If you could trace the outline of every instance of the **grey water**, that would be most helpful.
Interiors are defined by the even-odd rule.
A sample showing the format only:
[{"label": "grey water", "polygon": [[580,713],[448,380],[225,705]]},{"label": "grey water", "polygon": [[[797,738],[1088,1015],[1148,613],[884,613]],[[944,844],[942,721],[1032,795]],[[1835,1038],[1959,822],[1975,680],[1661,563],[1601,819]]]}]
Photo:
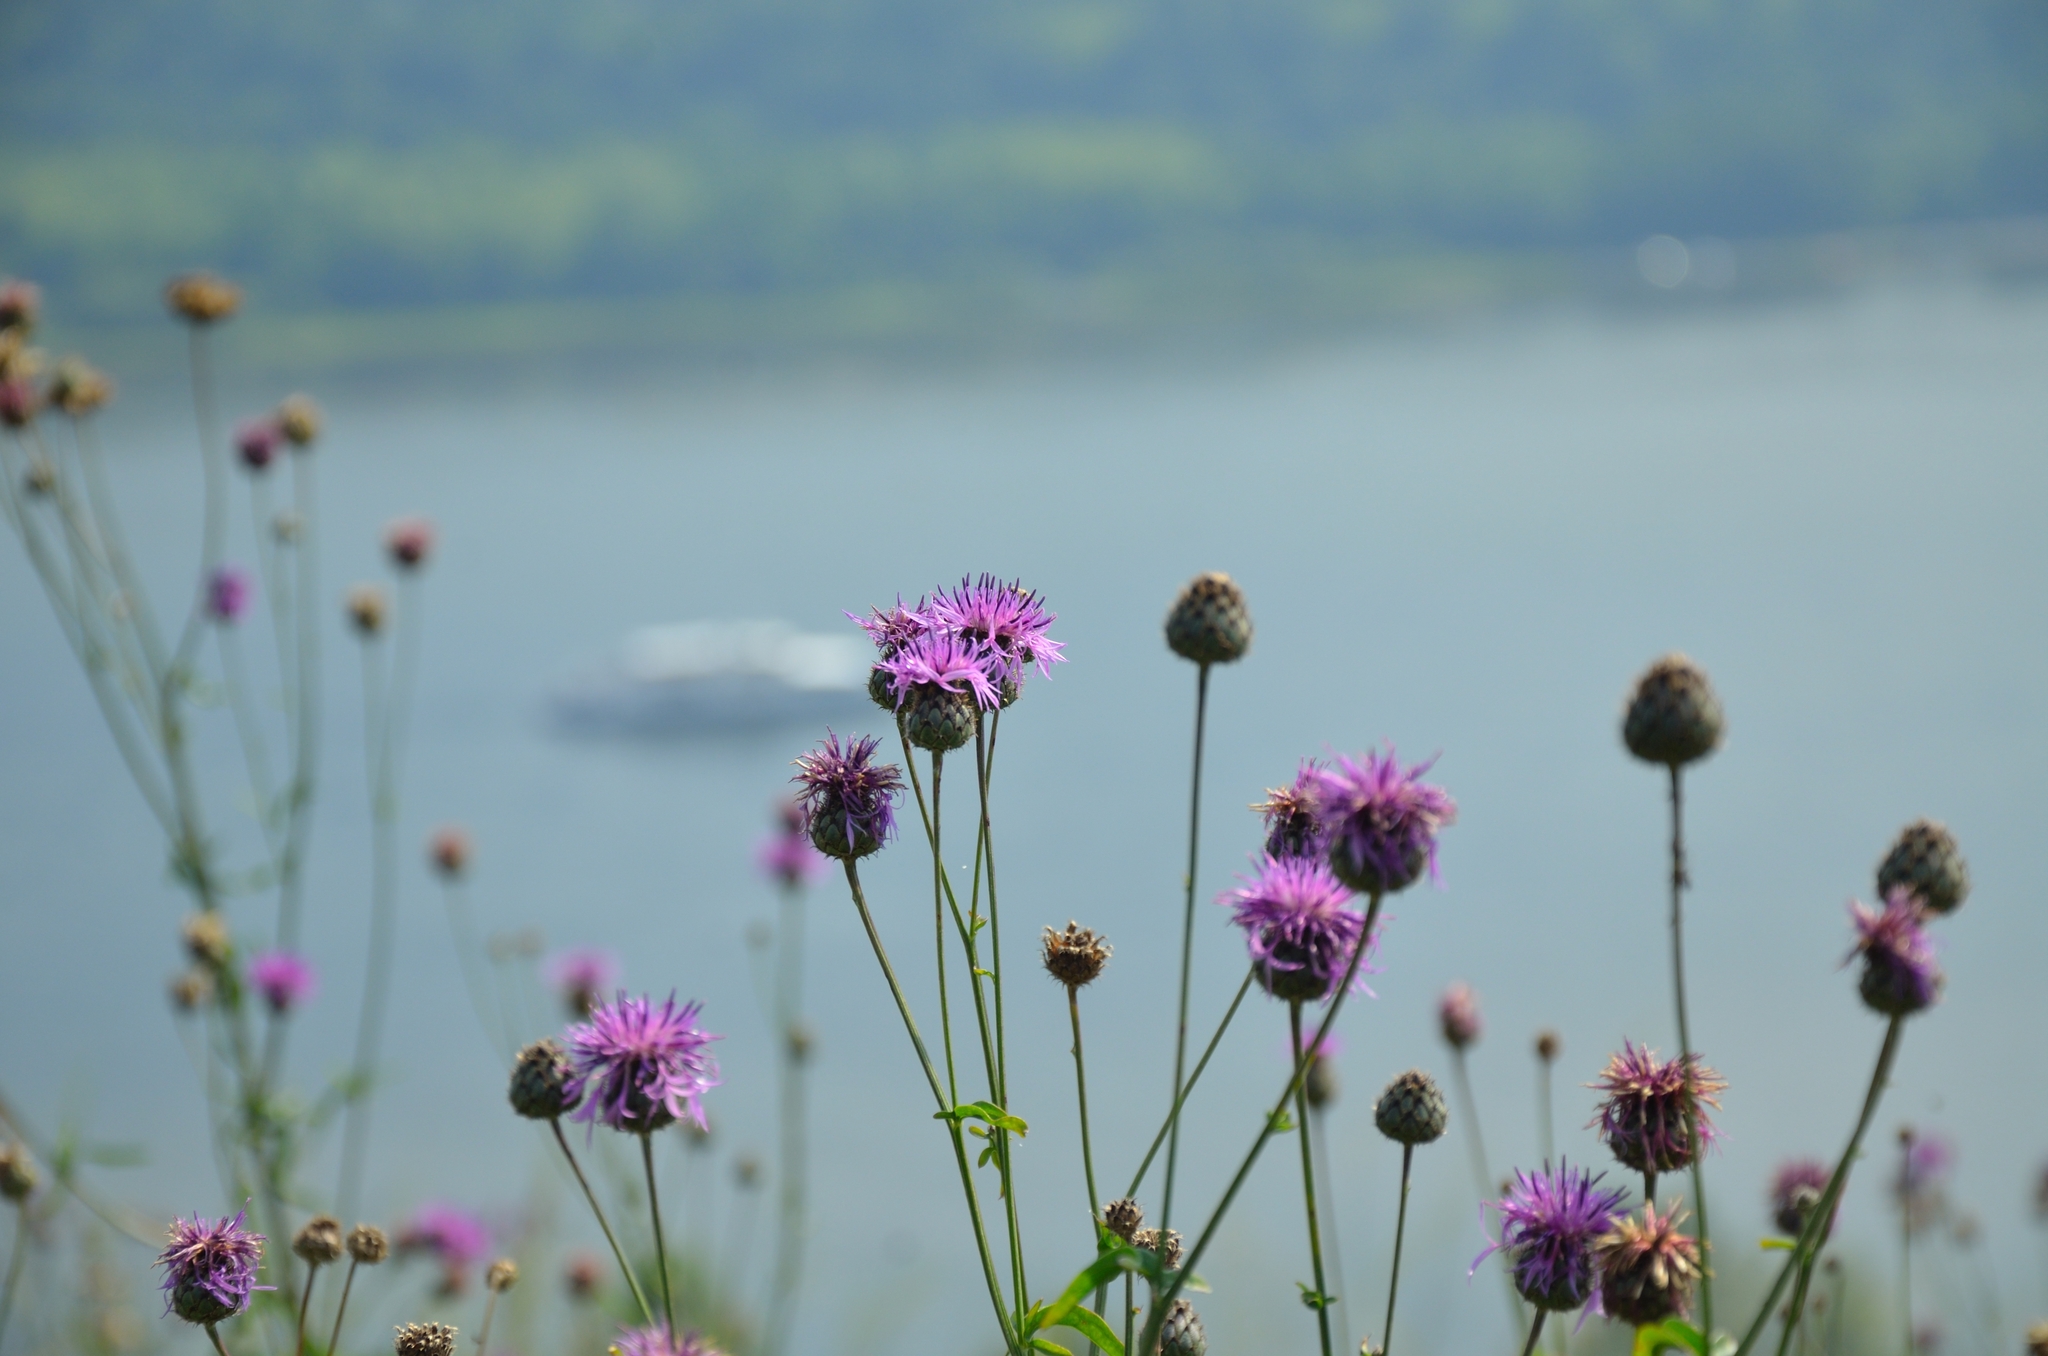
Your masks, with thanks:
[{"label": "grey water", "polygon": [[[1343,1013],[1342,1097],[1328,1118],[1347,1350],[1379,1330],[1400,1155],[1370,1125],[1378,1087],[1410,1065],[1448,1074],[1432,1002],[1456,978],[1478,988],[1489,1025],[1472,1061],[1493,1174],[1537,1159],[1535,1031],[1561,1031],[1555,1134],[1566,1155],[1598,1165],[1587,1084],[1624,1037],[1671,1049],[1663,782],[1619,747],[1619,704],[1635,672],[1674,647],[1709,666],[1730,712],[1727,746],[1688,778],[1692,1028],[1730,1085],[1707,1178],[1725,1291],[1755,1293],[1767,1174],[1781,1157],[1840,1151],[1882,1031],[1856,1000],[1845,911],[1898,826],[1925,813],[1950,823],[1971,859],[1975,893],[1940,929],[1947,994],[1912,1027],[1842,1224],[1870,1306],[1891,1306],[1898,1226],[1883,1185],[1904,1122],[1956,1142],[1955,1201],[1980,1218],[2009,1351],[2048,1299],[2031,1185],[2048,1149],[2042,958],[2048,951],[2048,656],[2041,594],[2048,575],[2048,295],[1951,281],[1773,303],[1480,317],[1307,345],[936,366],[842,362],[731,369],[383,376],[314,383],[331,425],[320,450],[324,592],[378,573],[377,530],[400,511],[431,514],[443,538],[424,580],[425,642],[401,811],[402,931],[370,1175],[374,1218],[440,1197],[505,1221],[544,1198],[563,1238],[598,1244],[535,1135],[504,1108],[502,1057],[465,997],[440,896],[417,848],[436,823],[463,822],[478,843],[470,900],[483,928],[616,951],[630,988],[702,999],[727,1080],[711,1097],[718,1170],[665,1148],[683,1233],[724,1247],[747,1228],[726,1177],[734,1154],[773,1156],[775,1052],[748,930],[775,917],[750,855],[813,728],[654,741],[566,737],[546,720],[546,694],[644,622],[778,616],[806,629],[986,569],[1044,590],[1071,658],[1004,719],[994,798],[1016,1108],[1032,1126],[1019,1160],[1033,1294],[1051,1295],[1089,1255],[1063,994],[1033,963],[1037,929],[1073,918],[1108,933],[1116,955],[1085,1001],[1098,1175],[1119,1190],[1166,1107],[1195,675],[1163,648],[1158,622],[1188,575],[1224,568],[1245,585],[1258,625],[1251,655],[1214,676],[1197,912],[1195,1030],[1208,1031],[1242,974],[1242,946],[1212,903],[1258,842],[1250,804],[1306,757],[1391,742],[1458,797],[1441,883],[1394,899],[1372,998]],[[164,999],[183,901],[26,564],[0,555],[0,1091],[40,1126],[148,1148],[142,1167],[89,1169],[98,1188],[154,1215],[227,1208],[205,1146],[206,1107]],[[843,1354],[993,1350],[950,1153],[841,883],[811,891],[806,1010],[815,1029],[813,1228],[797,1346]],[[306,941],[324,976],[291,1062],[305,1089],[345,1062],[360,985],[368,883],[360,676],[338,608],[326,635],[325,767]],[[1451,1138],[1418,1154],[1399,1325],[1410,1352],[1502,1350],[1511,1339],[1495,1278],[1466,1274],[1486,1239],[1454,1109]],[[1203,1267],[1212,1351],[1312,1344],[1296,1148],[1274,1143]],[[163,606],[193,561],[198,485],[185,395],[142,384],[105,416],[125,515]],[[1285,1012],[1250,1000],[1191,1109],[1175,1224],[1204,1216],[1283,1076]],[[870,894],[927,1033],[935,1031],[928,857],[914,828],[866,869]],[[1921,1309],[1947,1311],[1951,1350],[1985,1349],[1970,1281],[1923,1270]],[[212,717],[205,759],[221,834],[247,846],[225,716]],[[744,1284],[761,1293],[772,1231],[766,1198]],[[168,1349],[203,1345],[156,1323],[133,1246],[137,1307]],[[230,409],[259,409],[283,392],[232,376]],[[305,1166],[310,1201],[332,1190],[332,1142]],[[511,1327],[514,1349],[551,1350],[548,1327]],[[252,903],[235,914],[248,945],[269,925]],[[559,1253],[534,1253],[528,1271],[550,1286]]]}]

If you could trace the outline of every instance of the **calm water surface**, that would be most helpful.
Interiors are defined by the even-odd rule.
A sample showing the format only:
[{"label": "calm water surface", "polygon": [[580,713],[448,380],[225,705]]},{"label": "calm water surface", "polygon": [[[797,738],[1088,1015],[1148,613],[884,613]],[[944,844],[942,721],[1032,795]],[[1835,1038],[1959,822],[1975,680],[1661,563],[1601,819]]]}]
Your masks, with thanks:
[{"label": "calm water surface", "polygon": [[[1157,624],[1177,585],[1200,568],[1231,570],[1253,600],[1257,646],[1214,684],[1201,897],[1223,890],[1258,839],[1247,805],[1306,755],[1391,741],[1436,765],[1463,812],[1442,846],[1444,886],[1397,899],[1372,1000],[1345,1012],[1344,1096],[1330,1122],[1352,1346],[1379,1318],[1399,1157],[1369,1122],[1377,1087],[1412,1064],[1444,1071],[1431,1000],[1456,977],[1480,989],[1490,1027],[1473,1060],[1495,1172],[1537,1156],[1532,1033],[1563,1032],[1557,1119],[1565,1152],[1599,1162],[1584,1084],[1625,1036],[1669,1048],[1661,781],[1618,748],[1618,702],[1645,661],[1680,646],[1710,666],[1731,713],[1728,746],[1690,780],[1694,1029],[1731,1086],[1709,1181],[1731,1286],[1753,1270],[1765,1177],[1781,1155],[1837,1151],[1882,1029],[1855,1001],[1844,910],[1897,826],[1920,813],[1947,819],[1970,853],[1976,893],[1942,929],[1947,999],[1912,1028],[1878,1138],[1909,1118],[1958,1142],[1956,1196],[1981,1217],[2003,1284],[2007,1347],[2048,1296],[2027,1197],[2048,1142],[2048,1061],[2042,1055],[2048,652],[2044,639],[2048,298],[1952,287],[1726,312],[1505,320],[1314,349],[937,373],[861,369],[328,386],[323,475],[327,591],[377,570],[376,530],[394,512],[427,512],[442,526],[402,824],[408,854],[435,822],[464,821],[480,844],[472,901],[486,924],[617,950],[631,986],[704,999],[728,1081],[713,1097],[720,1157],[773,1150],[773,1053],[745,934],[774,911],[749,855],[808,730],[682,742],[576,741],[549,731],[543,695],[646,621],[778,615],[808,628],[977,569],[1017,574],[1049,593],[1071,660],[1006,720],[997,801],[1008,947],[1024,959],[1038,926],[1078,918],[1114,939],[1115,961],[1087,1000],[1101,1176],[1123,1180],[1166,1097],[1193,673],[1163,650]],[[8,866],[0,976],[0,1087],[48,1125],[67,1115],[103,1140],[148,1142],[148,1165],[99,1178],[154,1213],[220,1207],[198,1091],[162,999],[181,898],[27,570],[12,546],[0,560],[0,857]],[[829,883],[813,895],[808,1006],[818,1030],[816,1229],[799,1345],[833,1353],[973,1351],[987,1323],[945,1143],[850,907]],[[503,1109],[501,1065],[464,999],[438,894],[423,866],[409,869],[372,1193],[387,1218],[432,1195],[508,1217],[536,1192],[593,1243],[535,1138]],[[343,1062],[359,987],[367,873],[357,669],[338,622],[328,635],[328,757],[307,938],[325,978],[294,1067],[307,1084]],[[1050,1294],[1086,1253],[1062,993],[1020,962],[1009,1000],[1033,1289]],[[1312,1344],[1294,1148],[1273,1147],[1206,1266],[1213,1351]],[[1452,1140],[1419,1154],[1402,1312],[1410,1352],[1504,1349],[1501,1297],[1465,1275],[1483,1240],[1455,1119]],[[182,392],[135,390],[107,419],[133,535],[159,581],[187,568],[196,500]],[[1282,1072],[1284,1011],[1257,1000],[1230,1036],[1189,1126],[1183,1212],[1211,1202]],[[888,849],[866,874],[929,1027],[928,869],[914,840]],[[1243,950],[1206,903],[1197,945],[1198,1025],[1221,1013]],[[1876,1276],[1895,1265],[1879,1160],[1853,1184],[1843,1218]],[[746,1232],[720,1168],[681,1189],[686,1230],[730,1248]],[[764,1216],[750,1246],[757,1287],[772,1235]],[[215,742],[216,784],[233,784],[232,748]],[[253,409],[279,393],[249,385],[232,402]]]}]

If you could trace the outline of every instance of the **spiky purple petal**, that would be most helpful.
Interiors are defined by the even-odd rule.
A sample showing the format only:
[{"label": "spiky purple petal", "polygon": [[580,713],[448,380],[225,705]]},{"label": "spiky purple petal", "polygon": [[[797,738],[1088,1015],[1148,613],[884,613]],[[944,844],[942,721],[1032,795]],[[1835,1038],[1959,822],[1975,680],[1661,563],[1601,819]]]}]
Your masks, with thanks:
[{"label": "spiky purple petal", "polygon": [[563,1038],[572,1072],[563,1089],[567,1097],[584,1099],[571,1118],[633,1132],[644,1132],[683,1117],[705,1129],[700,1095],[722,1081],[708,1045],[721,1037],[701,1031],[695,1024],[701,1005],[693,1001],[678,1008],[673,993],[658,1009],[648,997],[631,998],[621,991],[615,1002],[592,1009],[588,1021],[572,1026]]},{"label": "spiky purple petal", "polygon": [[[1217,901],[1232,909],[1232,922],[1245,930],[1249,954],[1264,987],[1277,997],[1322,1001],[1334,995],[1351,963],[1364,929],[1364,917],[1350,906],[1354,896],[1320,859],[1269,856],[1262,860],[1255,875]],[[1370,993],[1363,976],[1377,971],[1368,956],[1359,965],[1353,989]]]}]

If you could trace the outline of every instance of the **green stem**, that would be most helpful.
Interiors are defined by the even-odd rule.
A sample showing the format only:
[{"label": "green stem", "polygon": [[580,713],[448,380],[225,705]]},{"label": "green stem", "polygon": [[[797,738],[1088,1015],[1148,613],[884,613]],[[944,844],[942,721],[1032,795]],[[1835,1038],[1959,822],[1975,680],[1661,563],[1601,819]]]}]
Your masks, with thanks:
[{"label": "green stem", "polygon": [[13,1248],[4,1284],[0,1289],[0,1344],[4,1344],[4,1337],[25,1261],[28,1241],[26,1203],[16,1203],[17,1224]]},{"label": "green stem", "polygon": [[[1911,1250],[1913,1226],[1912,1203],[1909,1196],[1902,1194],[1900,1203],[1901,1207],[1901,1271],[1900,1300],[1902,1324],[1903,1356],[1915,1356],[1913,1314]],[[1902,1156],[1910,1157],[1912,1140],[1908,1139],[1902,1143]],[[1902,1163],[1902,1182],[1907,1164]]]},{"label": "green stem", "polygon": [[[1277,1102],[1266,1115],[1258,1135],[1173,1281],[1153,1299],[1140,1341],[1142,1350],[1148,1351],[1158,1342],[1160,1326],[1173,1300],[1195,1272],[1196,1267],[1304,1079],[1309,1060],[1297,1056],[1289,1081]],[[1357,947],[1311,1044],[1299,1049],[1313,1050],[1322,1048],[1341,1011],[1359,969],[1370,946],[1384,896],[1376,891],[1370,899]]]},{"label": "green stem", "polygon": [[[1694,1049],[1690,1039],[1684,963],[1682,898],[1689,881],[1685,863],[1682,805],[1682,768],[1674,762],[1669,769],[1671,821],[1671,932],[1674,993],[1682,1065],[1690,1079]],[[1694,1211],[1699,1223],[1696,1232],[1700,1253],[1700,1282],[1701,1329],[1711,1341],[1713,1330],[1712,1262],[1707,1203],[1704,1188],[1698,1108],[1694,1099],[1688,1097],[1685,1112],[1690,1152]]]},{"label": "green stem", "polygon": [[1134,1304],[1133,1279],[1130,1273],[1126,1272],[1124,1279],[1125,1283],[1124,1310],[1124,1343],[1127,1356],[1133,1349],[1133,1332],[1135,1316],[1137,1311]]},{"label": "green stem", "polygon": [[[1496,1187],[1491,1175],[1464,1048],[1454,1044],[1452,1048],[1453,1083],[1459,1099],[1461,1115],[1468,1130],[1466,1140],[1478,1198],[1483,1201],[1493,1198]],[[1501,1270],[1512,1332],[1520,1327],[1522,1304],[1515,1290],[1512,1278],[1507,1271]]]},{"label": "green stem", "polygon": [[492,1289],[487,1298],[486,1306],[480,1327],[478,1339],[479,1356],[488,1356],[488,1341],[496,1304],[499,1297],[499,1291]]},{"label": "green stem", "polygon": [[1178,1109],[1182,1098],[1192,954],[1192,942],[1199,840],[1200,794],[1210,664],[1199,665],[1193,745],[1187,870],[1184,879],[1184,925],[1179,985],[1172,1109],[1168,1128],[1169,1140],[1160,1218],[1162,1239],[1170,1221],[1180,1128]]},{"label": "green stem", "polygon": [[[558,1118],[551,1118],[550,1124],[559,1145],[585,1195],[645,1321],[650,1325],[654,1322],[653,1312],[629,1263],[585,1175],[569,1145]],[[337,1315],[337,1335],[339,1328],[339,1315]]]},{"label": "green stem", "polygon": [[1538,1102],[1539,1106],[1539,1130],[1543,1162],[1548,1163],[1555,1158],[1552,1062],[1539,1056]]},{"label": "green stem", "polygon": [[[927,805],[904,720],[899,714],[897,725],[905,761],[933,857],[934,869],[934,912],[936,963],[943,1049],[945,1058],[947,1095],[944,1106],[957,1105],[959,1100],[953,1041],[951,1033],[944,931],[944,900],[952,905],[957,926],[957,902],[953,900],[939,845],[937,811],[938,777],[941,756],[934,754],[934,801]],[[970,982],[974,980],[970,965]]]},{"label": "green stem", "polygon": [[[999,731],[1000,709],[988,716],[985,743],[983,717],[977,711],[976,730],[976,761],[979,801],[979,818],[976,854],[988,885],[988,929],[991,949],[990,986],[993,992],[995,1023],[993,1097],[999,1107],[1008,1111],[1006,1054],[1000,924],[989,803],[989,789],[995,738]],[[1003,1199],[1013,1265],[1017,1313],[1026,1312],[1029,1291],[1017,1209],[1012,1158],[1013,1145],[1008,1130],[998,1130],[995,1134],[1003,1176]]]},{"label": "green stem", "polygon": [[1300,1143],[1305,1211],[1317,1302],[1316,1310],[1322,1356],[1333,1356],[1329,1317],[1330,1298],[1326,1290],[1317,1203],[1304,1073],[1320,1046],[1304,1047],[1301,1038],[1301,1000],[1289,1002],[1290,1028],[1298,1073],[1293,1080],[1296,1115]]},{"label": "green stem", "polygon": [[338,1349],[338,1340],[359,1261],[352,1254],[350,1267],[345,1275],[344,1289],[338,1304],[328,1348],[328,1356],[334,1356]]},{"label": "green stem", "polygon": [[771,1305],[764,1347],[769,1356],[779,1356],[786,1348],[798,1300],[806,1230],[807,1154],[804,1057],[798,1051],[804,947],[804,895],[800,885],[782,891],[782,919],[778,934],[780,957],[777,978],[777,1007],[783,1042],[780,1124],[781,1173],[778,1188],[778,1230]]},{"label": "green stem", "polygon": [[213,1323],[204,1324],[206,1333],[219,1356],[230,1356]]},{"label": "green stem", "polygon": [[1795,1283],[1793,1305],[1787,1309],[1780,1341],[1777,1350],[1777,1356],[1786,1356],[1795,1332],[1801,1332],[1801,1350],[1805,1346],[1802,1329],[1805,1307],[1805,1298],[1814,1260],[1810,1256],[1802,1263]]},{"label": "green stem", "polygon": [[665,1240],[656,1184],[656,1176],[653,1162],[651,1133],[642,1130],[639,1135],[642,1146],[644,1164],[664,1307],[664,1317],[671,1334],[675,1331],[671,1281],[666,1255]]},{"label": "green stem", "polygon": [[298,1356],[303,1356],[306,1336],[306,1320],[314,1281],[320,1265],[316,1262],[310,1262],[307,1269],[307,1274],[298,1311],[295,1351]]},{"label": "green stem", "polygon": [[280,948],[293,949],[297,944],[302,894],[303,870],[319,752],[320,678],[319,622],[322,614],[318,592],[315,465],[311,452],[302,450],[292,457],[294,508],[298,535],[293,547],[293,579],[297,592],[295,604],[298,652],[294,670],[293,702],[297,733],[293,741],[293,775],[286,806],[286,846],[280,864],[278,937]]},{"label": "green stem", "polygon": [[1168,1116],[1159,1129],[1132,1179],[1125,1196],[1134,1197],[1152,1162],[1177,1121],[1183,1106],[1188,1099],[1258,974],[1254,967],[1249,969],[1238,991],[1192,1072],[1181,1089]]},{"label": "green stem", "polygon": [[[860,884],[856,862],[847,858],[843,863],[853,900],[940,1111],[951,1111],[927,1051],[873,921]],[[979,1207],[979,1203],[958,1123],[948,1118],[948,1127],[990,1296],[1008,1352],[1023,1356],[1003,1296]]]},{"label": "green stem", "polygon": [[1400,1270],[1400,1265],[1405,1228],[1405,1214],[1409,1196],[1413,1145],[1404,1143],[1396,1232],[1393,1251],[1387,1311],[1383,1329],[1383,1339],[1377,1356],[1387,1356],[1391,1345],[1391,1337]]},{"label": "green stem", "polygon": [[1536,1349],[1537,1343],[1548,1311],[1537,1308],[1526,1343],[1523,1349],[1522,1356],[1530,1356]]},{"label": "green stem", "polygon": [[[1900,1014],[1890,1020],[1857,1124],[1823,1194],[1750,1325],[1734,1356],[1746,1356],[1756,1345],[1788,1283],[1806,1259],[1817,1254],[1819,1245],[1844,1189],[1851,1164],[1856,1157],[1894,1065],[1906,1017]],[[1803,1303],[1803,1294],[1795,1296],[1795,1303]]]},{"label": "green stem", "polygon": [[1070,1017],[1074,1040],[1072,1051],[1075,1064],[1084,1172],[1091,1220],[1098,1219],[1101,1206],[1096,1187],[1092,1161],[1085,1067],[1080,1016],[1078,1005],[1078,988],[1068,984]]}]

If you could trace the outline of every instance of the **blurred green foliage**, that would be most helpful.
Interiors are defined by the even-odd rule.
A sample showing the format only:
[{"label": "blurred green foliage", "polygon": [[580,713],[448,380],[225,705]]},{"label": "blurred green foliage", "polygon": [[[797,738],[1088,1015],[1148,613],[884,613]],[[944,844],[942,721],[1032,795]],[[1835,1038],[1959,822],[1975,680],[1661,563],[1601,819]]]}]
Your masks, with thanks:
[{"label": "blurred green foliage", "polygon": [[967,288],[1058,277],[1193,276],[1255,291],[1274,272],[1298,279],[1416,251],[1618,244],[1653,231],[1741,235],[2048,209],[2048,6],[2037,0],[1216,0],[295,0],[8,0],[0,20],[0,267],[44,279],[82,313],[113,319],[150,305],[166,272],[205,263],[252,282],[266,303],[287,309],[664,296],[751,299],[881,288]]}]

